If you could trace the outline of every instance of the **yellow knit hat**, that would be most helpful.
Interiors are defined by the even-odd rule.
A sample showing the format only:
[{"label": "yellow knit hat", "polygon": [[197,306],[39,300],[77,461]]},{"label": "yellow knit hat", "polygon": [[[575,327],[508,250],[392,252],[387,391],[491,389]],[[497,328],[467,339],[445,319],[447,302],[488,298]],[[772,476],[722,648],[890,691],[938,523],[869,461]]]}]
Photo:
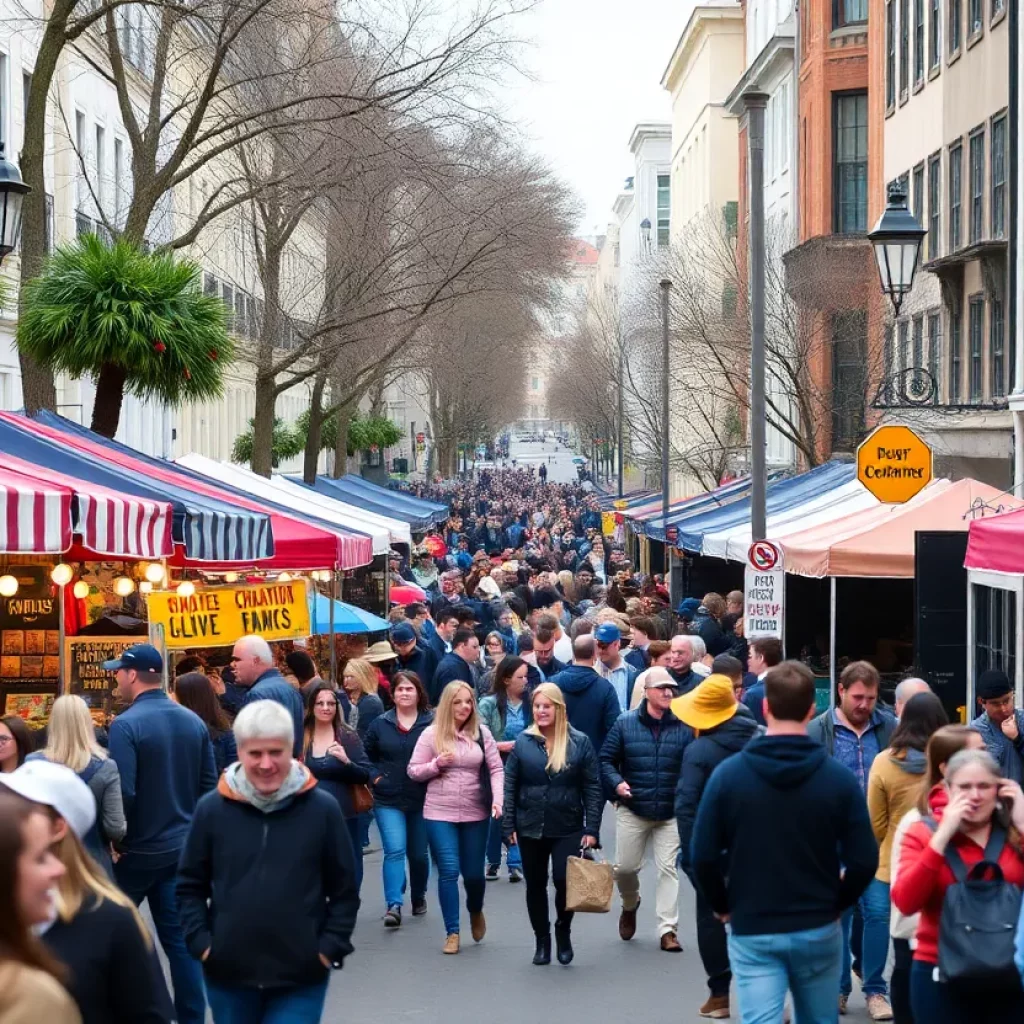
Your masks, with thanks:
[{"label": "yellow knit hat", "polygon": [[692,728],[699,730],[707,730],[717,727],[734,716],[738,709],[731,679],[723,674],[711,674],[700,684],[688,693],[673,700],[670,707],[676,717]]}]

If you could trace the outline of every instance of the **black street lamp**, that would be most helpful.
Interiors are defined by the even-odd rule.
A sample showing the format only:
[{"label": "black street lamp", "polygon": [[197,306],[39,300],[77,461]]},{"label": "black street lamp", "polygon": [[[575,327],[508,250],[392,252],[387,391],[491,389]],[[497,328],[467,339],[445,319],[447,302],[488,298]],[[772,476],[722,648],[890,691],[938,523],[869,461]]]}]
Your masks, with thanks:
[{"label": "black street lamp", "polygon": [[927,232],[908,209],[906,192],[901,184],[895,183],[889,187],[887,207],[868,237],[874,248],[883,291],[888,295],[898,316],[904,296],[911,290],[918,265],[921,245]]},{"label": "black street lamp", "polygon": [[32,189],[24,183],[19,168],[4,157],[4,144],[0,141],[0,262],[17,247],[21,229],[23,199]]}]

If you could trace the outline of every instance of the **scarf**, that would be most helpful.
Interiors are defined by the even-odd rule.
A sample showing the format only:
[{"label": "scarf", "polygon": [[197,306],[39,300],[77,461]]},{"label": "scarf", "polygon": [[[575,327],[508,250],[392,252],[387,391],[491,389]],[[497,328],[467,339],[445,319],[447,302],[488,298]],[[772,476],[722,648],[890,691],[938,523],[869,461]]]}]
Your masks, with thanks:
[{"label": "scarf", "polygon": [[273,793],[265,794],[257,790],[248,779],[240,762],[226,768],[224,777],[229,788],[247,802],[265,814],[269,814],[286,806],[294,795],[303,789],[309,778],[309,771],[297,761],[293,760],[288,774],[280,788]]}]

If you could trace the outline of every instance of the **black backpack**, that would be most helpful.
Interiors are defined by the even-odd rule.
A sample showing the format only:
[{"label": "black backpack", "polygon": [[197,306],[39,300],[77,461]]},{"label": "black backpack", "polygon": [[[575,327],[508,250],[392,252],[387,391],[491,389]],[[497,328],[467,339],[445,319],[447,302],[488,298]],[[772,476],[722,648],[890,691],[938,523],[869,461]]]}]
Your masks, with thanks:
[{"label": "black backpack", "polygon": [[[998,861],[1007,840],[1006,830],[995,823],[981,861],[968,870],[960,855],[951,843],[946,846],[945,857],[956,880],[945,892],[939,928],[938,957],[940,980],[959,989],[976,990],[985,993],[1021,991],[1021,979],[1015,964],[1015,938],[1022,900],[1021,890],[1005,880]],[[932,831],[937,827],[933,819],[925,818],[925,822]]]}]

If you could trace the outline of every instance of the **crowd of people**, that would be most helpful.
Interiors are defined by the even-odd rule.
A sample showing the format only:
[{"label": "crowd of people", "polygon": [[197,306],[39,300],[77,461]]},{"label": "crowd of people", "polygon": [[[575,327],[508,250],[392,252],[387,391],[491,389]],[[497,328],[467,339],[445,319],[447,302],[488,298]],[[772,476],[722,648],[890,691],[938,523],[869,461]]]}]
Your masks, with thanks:
[{"label": "crowd of people", "polygon": [[[1010,1022],[1024,1014],[1024,851],[1024,720],[1005,672],[987,671],[976,682],[980,714],[970,726],[953,724],[924,679],[903,680],[886,707],[875,667],[856,661],[842,670],[835,706],[818,713],[814,675],[770,637],[745,637],[741,594],[708,594],[672,605],[660,579],[640,577],[600,533],[600,508],[579,485],[552,484],[518,468],[422,492],[450,502],[451,519],[405,558],[396,552],[390,572],[425,588],[427,599],[392,609],[390,635],[342,660],[336,679],[322,678],[308,653],[293,650],[283,663],[259,636],[239,637],[217,686],[194,658],[184,661],[168,693],[160,652],[143,642],[107,664],[125,709],[100,736],[81,697],[58,697],[40,750],[19,719],[0,719],[0,1024],[203,1023],[209,1006],[216,1024],[320,1021],[331,972],[353,952],[354,925],[402,928],[404,914],[437,914],[438,949],[450,957],[461,952],[463,901],[473,943],[486,939],[486,887],[503,874],[523,888],[537,967],[575,960],[570,859],[592,857],[611,838],[620,942],[649,927],[663,953],[680,954],[680,876],[695,889],[695,928],[708,990],[695,1010],[709,1020],[738,1014],[746,1024],[824,1024],[844,1015],[856,974],[872,1020],[946,1024]],[[359,904],[372,821],[382,841],[383,906]],[[641,910],[639,873],[649,853],[656,869],[654,907]],[[155,937],[138,913],[143,900],[150,907]],[[168,962],[170,987],[156,955],[157,940]]]}]

